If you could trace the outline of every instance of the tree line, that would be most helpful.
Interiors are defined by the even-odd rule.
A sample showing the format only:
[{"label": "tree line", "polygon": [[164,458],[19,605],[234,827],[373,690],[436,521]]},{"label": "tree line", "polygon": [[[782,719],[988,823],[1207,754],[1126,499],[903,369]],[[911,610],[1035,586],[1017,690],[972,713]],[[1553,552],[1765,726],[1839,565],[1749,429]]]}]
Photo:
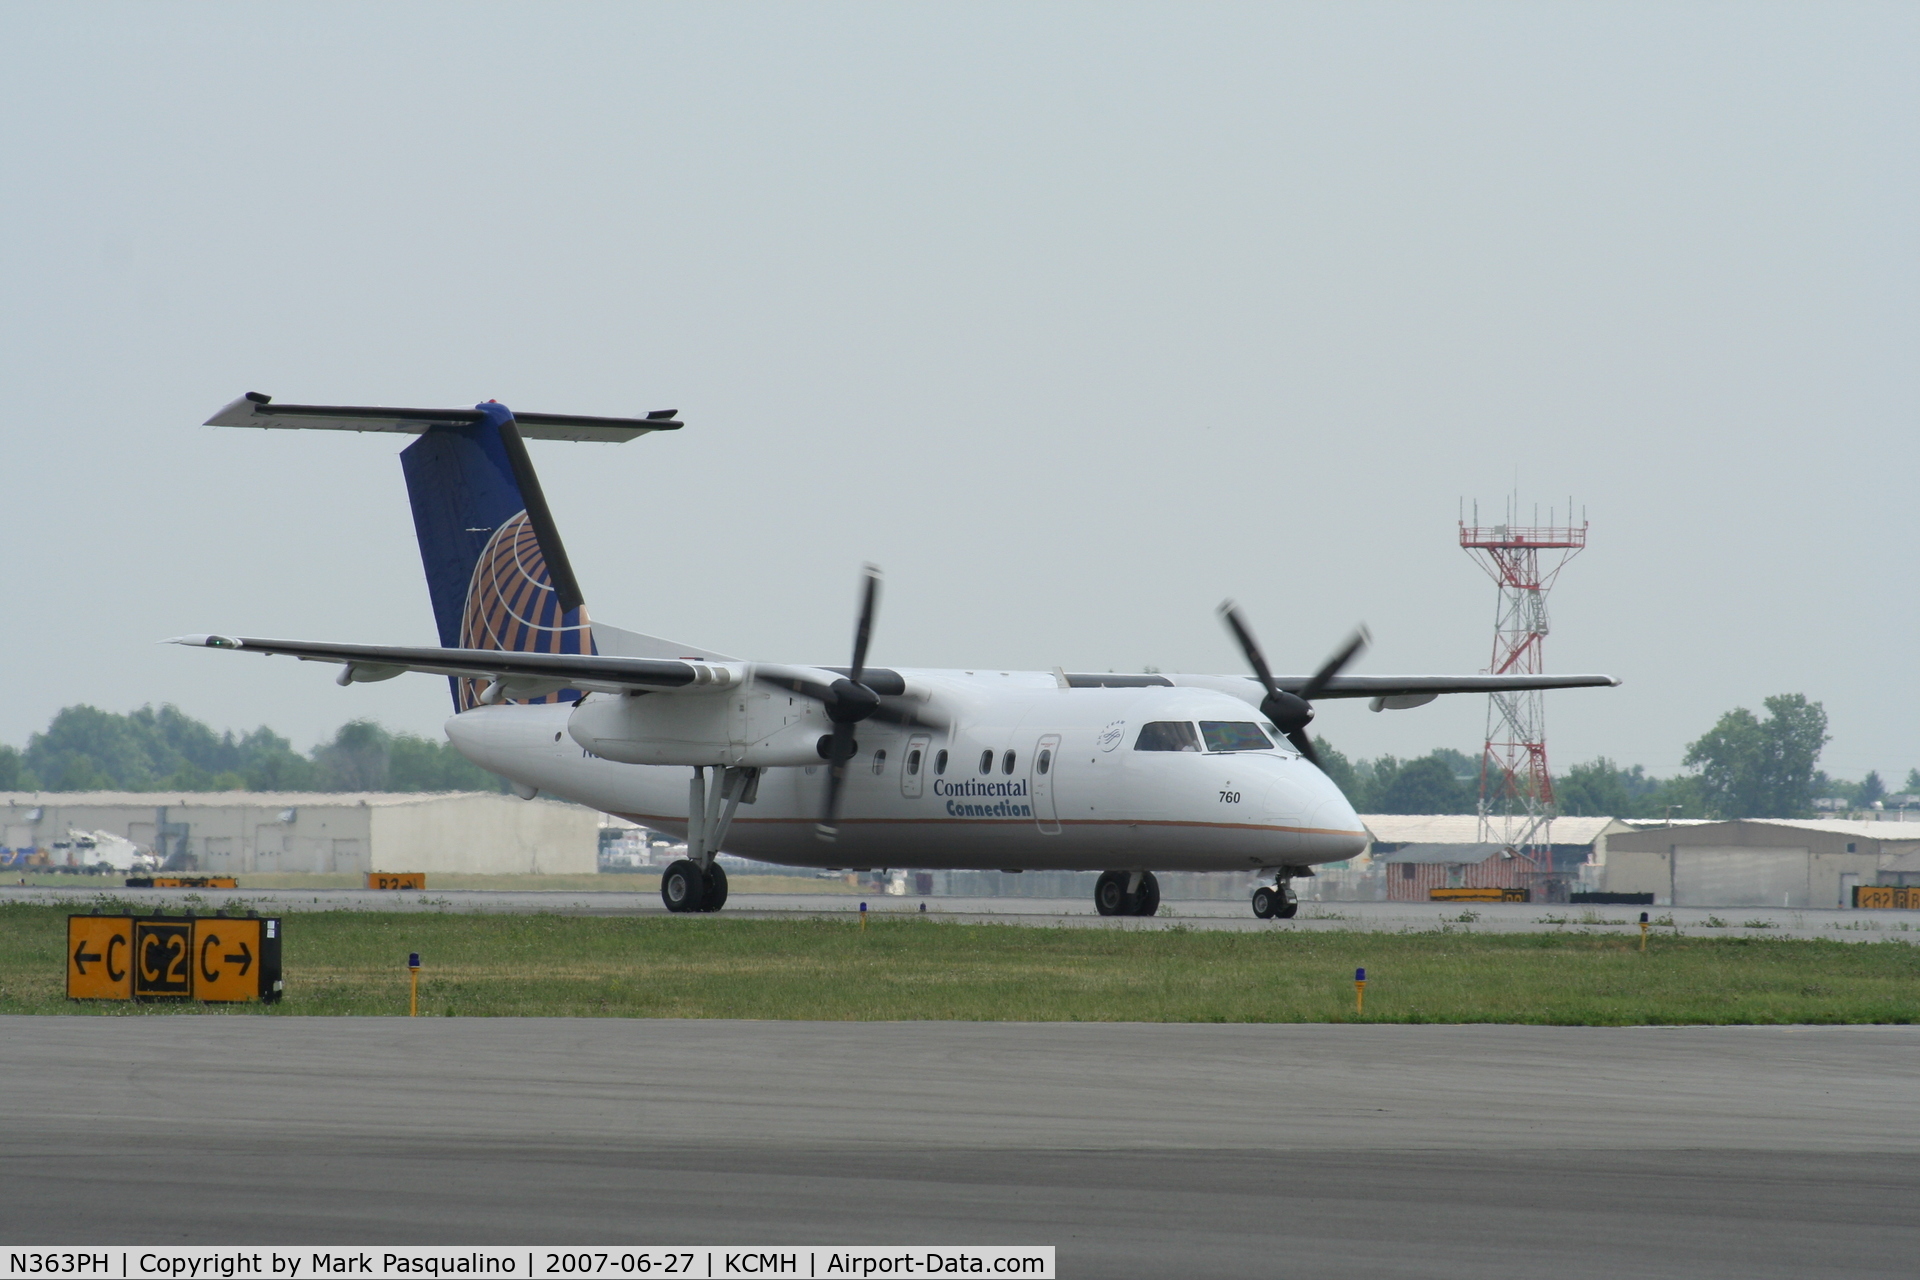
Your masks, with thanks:
[{"label": "tree line", "polygon": [[[1800,694],[1781,694],[1763,700],[1764,718],[1745,708],[1734,708],[1687,748],[1682,772],[1666,778],[1650,777],[1640,765],[1624,767],[1604,757],[1574,766],[1554,780],[1555,812],[1569,816],[1739,818],[1812,816],[1816,800],[1829,799],[1848,809],[1867,808],[1888,797],[1888,787],[1875,771],[1858,782],[1832,778],[1816,766],[1829,737],[1824,707]],[[1322,738],[1315,738],[1327,772],[1361,813],[1473,813],[1478,804],[1480,760],[1445,747],[1411,761],[1384,755],[1373,760],[1351,760]],[[1901,794],[1920,796],[1920,770],[1910,770]]]},{"label": "tree line", "polygon": [[244,735],[218,732],[170,704],[119,714],[80,704],[58,711],[45,731],[31,735],[25,751],[0,745],[0,791],[391,791],[504,790],[502,781],[459,755],[449,743],[389,730],[370,720],[345,723],[331,738],[304,755],[264,725]]}]

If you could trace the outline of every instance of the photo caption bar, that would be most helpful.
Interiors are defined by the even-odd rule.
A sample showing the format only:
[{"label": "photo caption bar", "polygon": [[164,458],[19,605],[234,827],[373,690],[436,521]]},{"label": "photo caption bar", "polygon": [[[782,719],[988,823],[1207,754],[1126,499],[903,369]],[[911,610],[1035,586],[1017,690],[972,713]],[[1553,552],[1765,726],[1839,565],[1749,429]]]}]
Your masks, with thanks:
[{"label": "photo caption bar", "polygon": [[321,1277],[490,1277],[520,1280],[590,1277],[665,1277],[703,1279],[734,1276],[843,1277],[1011,1276],[1055,1280],[1055,1246],[722,1246],[358,1247],[175,1246],[9,1247],[0,1253],[0,1280],[48,1277],[103,1277],[112,1280],[317,1280]]}]

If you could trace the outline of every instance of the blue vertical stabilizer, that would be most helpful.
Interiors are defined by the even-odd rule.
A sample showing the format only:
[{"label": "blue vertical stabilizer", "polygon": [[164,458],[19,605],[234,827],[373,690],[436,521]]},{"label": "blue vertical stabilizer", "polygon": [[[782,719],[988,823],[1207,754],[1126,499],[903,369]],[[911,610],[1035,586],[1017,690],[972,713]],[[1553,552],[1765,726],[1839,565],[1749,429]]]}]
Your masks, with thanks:
[{"label": "blue vertical stabilizer", "polygon": [[[547,653],[596,653],[589,620],[513,419],[505,407],[491,402],[477,407],[483,416],[480,422],[433,425],[400,454],[441,645],[449,647]],[[457,712],[477,705],[481,688],[476,680],[450,680]],[[528,703],[570,701],[580,696],[575,690],[514,699]]]}]

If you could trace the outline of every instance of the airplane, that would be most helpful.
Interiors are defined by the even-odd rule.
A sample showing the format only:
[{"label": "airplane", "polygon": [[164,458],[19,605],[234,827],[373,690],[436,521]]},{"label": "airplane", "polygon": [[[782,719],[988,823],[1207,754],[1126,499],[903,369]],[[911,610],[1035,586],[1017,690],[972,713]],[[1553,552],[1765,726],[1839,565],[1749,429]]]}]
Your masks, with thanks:
[{"label": "airplane", "polygon": [[828,869],[1099,870],[1093,897],[1102,916],[1156,915],[1161,871],[1242,871],[1273,879],[1251,893],[1258,918],[1291,919],[1299,908],[1293,881],[1363,852],[1371,838],[1345,796],[1323,771],[1307,728],[1321,698],[1368,698],[1373,710],[1414,708],[1445,694],[1618,685],[1609,675],[1366,676],[1343,673],[1369,642],[1360,628],[1311,676],[1274,676],[1241,610],[1226,601],[1219,614],[1247,659],[1250,676],[885,668],[868,663],[882,578],[865,567],[849,664],[843,667],[753,661],[592,621],[526,447],[527,439],[618,442],[684,426],[674,410],[627,418],[514,412],[492,400],[466,410],[280,404],[251,392],[213,414],[206,426],[381,431],[418,436],[400,452],[440,645],[391,646],[198,634],[169,643],[335,664],[342,687],[420,672],[448,678],[454,709],[444,731],[462,756],[504,778],[517,796],[567,799],[687,839],[687,854],[664,870],[659,889],[669,912],[717,912],[729,894],[720,851],[775,864]]}]

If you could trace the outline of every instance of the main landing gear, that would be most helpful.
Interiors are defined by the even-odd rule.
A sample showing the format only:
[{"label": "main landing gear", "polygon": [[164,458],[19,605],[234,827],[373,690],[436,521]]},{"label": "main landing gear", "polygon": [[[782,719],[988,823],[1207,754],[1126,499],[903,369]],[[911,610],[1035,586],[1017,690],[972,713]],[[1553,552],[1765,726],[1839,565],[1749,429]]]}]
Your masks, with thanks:
[{"label": "main landing gear", "polygon": [[1151,916],[1156,915],[1160,901],[1160,891],[1157,880],[1150,871],[1106,871],[1100,876],[1095,887],[1095,903],[1098,913],[1104,916],[1128,915]]},{"label": "main landing gear", "polygon": [[715,859],[739,805],[754,803],[760,769],[749,767],[716,767],[716,785],[708,790],[705,767],[694,767],[689,793],[688,858],[674,861],[662,875],[660,885],[662,899],[669,912],[715,912],[723,906],[729,893],[726,873]]},{"label": "main landing gear", "polygon": [[725,869],[714,861],[704,871],[692,859],[680,859],[670,864],[661,877],[661,897],[670,912],[712,912],[720,909],[728,896],[728,883]]},{"label": "main landing gear", "polygon": [[1252,910],[1259,919],[1291,919],[1298,913],[1298,898],[1289,881],[1296,875],[1312,875],[1311,868],[1284,867],[1279,869],[1274,886],[1261,886],[1254,891],[1252,897]]}]

